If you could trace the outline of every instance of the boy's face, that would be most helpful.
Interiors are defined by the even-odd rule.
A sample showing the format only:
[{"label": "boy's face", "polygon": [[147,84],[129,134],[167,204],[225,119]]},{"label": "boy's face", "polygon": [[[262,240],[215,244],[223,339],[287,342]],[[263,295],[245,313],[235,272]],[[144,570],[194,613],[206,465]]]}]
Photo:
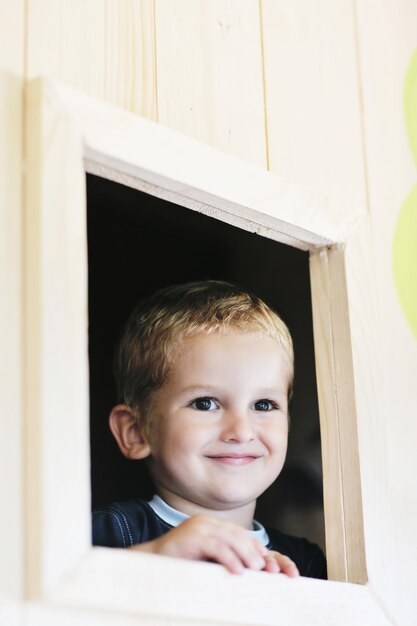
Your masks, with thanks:
[{"label": "boy's face", "polygon": [[200,335],[186,339],[181,346],[170,376],[164,386],[153,394],[150,406],[148,439],[151,450],[150,467],[158,492],[169,504],[186,512],[194,505],[211,510],[228,511],[245,507],[254,508],[258,496],[271,484],[281,471],[287,450],[288,416],[287,395],[289,379],[289,369],[285,353],[276,341],[270,337],[251,334],[230,333],[226,335]]}]

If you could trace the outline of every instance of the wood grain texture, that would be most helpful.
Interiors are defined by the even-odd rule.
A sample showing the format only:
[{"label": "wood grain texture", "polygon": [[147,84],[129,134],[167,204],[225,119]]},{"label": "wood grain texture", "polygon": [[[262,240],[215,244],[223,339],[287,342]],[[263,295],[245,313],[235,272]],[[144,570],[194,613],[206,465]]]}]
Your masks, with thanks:
[{"label": "wood grain texture", "polygon": [[313,189],[321,190],[359,206],[365,206],[364,156],[362,148],[359,82],[355,41],[354,7],[351,0],[343,0],[336,3],[331,0],[319,0],[315,2],[294,2],[290,0],[261,0],[265,77],[265,89],[268,136],[269,169]]},{"label": "wood grain texture", "polygon": [[72,0],[27,0],[28,33],[27,44],[27,79],[42,75],[55,79],[151,119],[157,119],[156,105],[154,0]]},{"label": "wood grain texture", "polygon": [[[0,604],[18,601],[23,594],[23,553],[22,450],[22,413],[23,409],[22,348],[22,244],[21,240],[22,218],[22,140],[24,53],[24,0],[0,0],[0,347],[0,395],[2,403],[2,416],[0,420],[0,490],[2,501],[2,513],[0,517]],[[8,623],[13,624],[11,609],[6,609]]]},{"label": "wood grain texture", "polygon": [[25,416],[26,502],[27,592],[30,598],[35,598],[57,583],[61,576],[79,561],[90,543],[89,428],[88,345],[86,208],[85,175],[83,166],[81,137],[73,127],[66,113],[42,86],[42,81],[35,81],[29,88],[26,104],[27,178],[25,194],[25,322],[26,412]]},{"label": "wood grain texture", "polygon": [[[365,326],[371,326],[370,331],[374,336],[372,344],[368,341],[358,355],[356,367],[368,368],[373,374],[372,387],[362,391],[362,397],[368,394],[366,415],[360,421],[361,455],[364,459],[362,474],[366,496],[365,533],[369,547],[368,568],[370,582],[398,623],[408,626],[414,624],[417,611],[417,597],[415,591],[415,565],[417,558],[415,531],[417,524],[417,496],[415,443],[417,439],[416,411],[417,401],[417,343],[403,315],[394,285],[392,269],[392,247],[394,232],[401,207],[417,182],[417,170],[409,147],[404,116],[404,79],[411,57],[417,46],[417,5],[408,0],[398,4],[391,0],[382,7],[372,3],[357,2],[358,41],[360,54],[371,225],[367,246],[372,250],[373,283],[360,278],[359,259],[365,269],[369,266],[368,253],[362,244],[355,270],[358,292],[353,301],[355,307],[363,306],[373,317],[362,316],[362,336],[365,336]],[[367,288],[372,290],[372,302],[366,294]]]},{"label": "wood grain texture", "polygon": [[[191,626],[190,621],[177,618],[171,616],[162,618],[158,617],[123,614],[121,612],[105,611],[86,609],[81,609],[70,607],[59,607],[47,602],[37,602],[26,607],[22,611],[25,621],[25,626],[128,626]],[[193,620],[193,625],[198,626],[201,624],[207,626],[207,621],[202,618],[202,620]],[[7,626],[18,626],[17,623],[7,623]]]},{"label": "wood grain texture", "polygon": [[[109,610],[146,616],[165,618],[175,617],[197,623],[204,618],[209,624],[240,624],[274,626],[298,626],[302,624],[308,626],[355,626],[359,623],[368,626],[388,626],[388,622],[366,586],[317,580],[305,578],[291,579],[283,575],[273,575],[263,572],[246,571],[242,576],[232,575],[219,565],[113,549],[95,548],[77,570],[69,575],[64,583],[49,598],[66,606],[89,607],[96,610]],[[147,593],[138,593],[138,589],[146,589]],[[116,583],[118,593],[114,593]]]},{"label": "wood grain texture", "polygon": [[312,291],[313,324],[316,361],[317,385],[319,404],[323,473],[323,492],[325,519],[326,554],[328,562],[328,574],[330,579],[341,580],[348,580],[347,549],[346,529],[344,524],[345,508],[343,493],[343,481],[339,434],[338,406],[336,388],[333,324],[331,305],[332,300],[328,249],[324,249],[310,256],[310,267]]},{"label": "wood grain texture", "polygon": [[219,149],[265,168],[266,162],[265,126],[263,88],[262,57],[259,5],[258,0],[156,0],[156,28],[158,95],[158,122]]},{"label": "wood grain texture", "polygon": [[322,444],[324,501],[326,525],[326,552],[329,563],[329,577],[334,580],[347,580],[363,584],[367,579],[363,525],[361,486],[357,432],[355,391],[352,358],[349,312],[344,262],[344,248],[335,246],[312,254],[310,258],[314,333]]},{"label": "wood grain texture", "polygon": [[315,193],[235,157],[221,152],[172,130],[124,111],[116,107],[62,85],[56,83],[49,85],[56,98],[61,100],[83,134],[86,146],[84,153],[87,159],[106,168],[181,195],[181,202],[188,200],[191,208],[202,209],[204,204],[246,221],[248,230],[256,230],[260,226],[291,239],[291,244],[300,247],[317,247],[343,241],[364,218],[362,211],[345,203],[337,201],[323,194]]},{"label": "wood grain texture", "polygon": [[348,580],[357,583],[364,583],[368,580],[367,576],[363,525],[362,495],[358,443],[357,411],[352,356],[352,344],[348,303],[351,296],[346,282],[345,251],[347,246],[334,246],[329,251],[329,275],[332,322],[332,340],[334,355],[334,370],[336,385],[338,433],[339,437],[339,451],[342,476],[344,507],[344,521],[346,536],[346,555]]},{"label": "wood grain texture", "polygon": [[[417,508],[415,474],[415,425],[417,350],[399,306],[391,279],[390,248],[398,210],[417,179],[403,126],[402,80],[416,42],[417,7],[413,1],[379,3],[333,2],[298,3],[276,0],[255,1],[203,2],[157,0],[155,18],[153,0],[74,0],[27,0],[27,76],[47,75],[151,119],[159,122],[264,168],[268,163],[272,171],[322,193],[278,196],[299,201],[286,205],[289,224],[310,199],[324,197],[323,191],[347,199],[348,203],[317,203],[313,223],[334,221],[333,236],[340,233],[338,213],[342,206],[365,204],[364,170],[368,172],[371,217],[358,234],[350,235],[345,252],[356,410],[358,418],[367,561],[370,584],[399,625],[412,626],[416,612],[415,580]],[[53,252],[74,244],[73,222],[60,222],[52,207],[78,203],[81,188],[67,183],[73,176],[57,146],[65,145],[72,157],[81,150],[66,133],[64,120],[52,114],[30,157],[27,205],[27,289],[29,353],[27,412],[28,419],[27,448],[30,463],[26,485],[31,494],[28,503],[31,589],[53,579],[85,550],[88,523],[82,516],[89,494],[69,484],[69,493],[81,493],[80,516],[72,556],[53,530],[67,515],[59,501],[55,518],[48,516],[61,474],[72,475],[71,459],[55,443],[62,436],[78,454],[69,416],[85,411],[83,396],[77,401],[53,346],[69,356],[71,370],[83,375],[71,359],[86,349],[72,338],[71,319],[83,279],[65,295],[56,276],[69,276],[82,256],[78,250],[52,268],[36,239],[38,233]],[[0,568],[1,601],[18,598],[22,588],[21,555],[22,510],[19,500],[22,459],[19,450],[21,422],[21,332],[23,305],[21,291],[21,185],[20,181],[24,2],[0,1],[0,220],[0,288],[7,296],[0,309],[2,334],[2,397],[6,399],[0,441],[1,487],[14,522],[0,521],[2,564]],[[240,200],[251,198],[266,234],[277,214],[273,196],[255,194],[248,186]],[[341,625],[347,620],[367,623],[384,623],[369,597],[356,614],[348,593],[340,601],[349,607],[347,616],[336,614]],[[327,298],[332,283],[330,266],[317,257],[316,288]],[[347,466],[342,452],[335,462],[336,507],[342,508],[341,475]],[[208,206],[206,192],[188,200],[196,211]],[[21,620],[14,609],[3,606],[0,619]],[[43,220],[45,215],[59,234],[55,243]],[[334,525],[346,545],[346,531],[338,519]],[[334,357],[328,350],[329,376],[335,376]],[[345,551],[342,571],[346,577],[350,566]],[[311,619],[321,619],[321,613],[311,604]],[[329,399],[327,413],[337,409],[335,397]],[[59,180],[64,196],[47,183]],[[218,195],[227,189],[227,181],[215,188]],[[237,186],[231,183],[228,210]],[[58,327],[68,329],[67,340],[59,335]],[[52,399],[51,407],[44,413],[44,398]],[[86,604],[89,589],[78,589]],[[264,61],[265,103],[262,82],[262,53]],[[47,180],[40,171],[47,162]],[[69,621],[63,608],[59,620]],[[329,449],[338,442],[329,437]],[[367,145],[361,145],[361,128]],[[204,184],[204,173],[195,179]]]},{"label": "wood grain texture", "polygon": [[[119,130],[128,128],[130,138],[138,123],[153,141],[155,131],[172,138],[175,133],[89,97],[44,81],[34,81],[29,87],[27,129],[29,174],[26,194],[26,280],[27,400],[31,411],[27,421],[27,461],[29,574],[27,583],[32,599],[40,598],[56,606],[92,611],[110,611],[116,624],[118,616],[159,619],[191,620],[196,624],[203,618],[214,624],[219,623],[288,626],[328,624],[354,625],[385,626],[388,622],[367,586],[307,579],[292,580],[285,577],[247,571],[243,576],[234,576],[218,565],[139,554],[123,550],[91,548],[88,476],[88,420],[86,275],[84,154],[95,154],[88,143],[98,130],[99,119],[107,132],[105,159],[120,163],[131,173],[135,171],[136,161],[130,168],[127,156],[138,155]],[[333,277],[330,262],[329,281],[331,289],[344,289],[343,284],[332,285],[341,278],[338,264]],[[249,165],[232,158],[233,166],[246,174]],[[178,167],[178,151],[173,150],[170,167]],[[143,148],[152,166],[154,159],[144,144]],[[184,192],[184,183],[177,181],[176,192]],[[230,156],[218,153],[221,163]],[[109,112],[114,121],[108,125]],[[240,187],[233,184],[234,194]]]}]

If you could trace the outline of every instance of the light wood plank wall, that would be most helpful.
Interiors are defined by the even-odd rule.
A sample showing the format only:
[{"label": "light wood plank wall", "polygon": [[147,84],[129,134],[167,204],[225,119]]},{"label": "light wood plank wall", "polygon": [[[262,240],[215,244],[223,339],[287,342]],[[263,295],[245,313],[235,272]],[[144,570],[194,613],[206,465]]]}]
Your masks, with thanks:
[{"label": "light wood plank wall", "polygon": [[267,159],[266,150],[261,31],[259,4],[257,0],[224,1],[220,0],[205,2],[190,0],[156,0],[157,89],[158,97],[158,122],[208,144],[265,168]]},{"label": "light wood plank wall", "polygon": [[24,47],[24,0],[12,2],[0,0],[0,294],[0,391],[2,415],[0,421],[0,492],[1,496],[0,535],[0,550],[3,567],[0,567],[0,622],[14,624],[17,617],[12,607],[23,595],[23,557],[22,542],[23,538],[22,449],[22,311],[22,241],[21,237],[22,181],[22,125],[23,103]]},{"label": "light wood plank wall", "polygon": [[[363,483],[366,490],[368,559],[373,583],[389,612],[402,624],[412,624],[415,620],[417,606],[415,564],[417,560],[417,543],[414,536],[417,523],[416,443],[417,439],[417,341],[403,314],[394,286],[392,264],[393,235],[401,208],[417,181],[417,167],[410,150],[404,115],[404,80],[413,53],[417,47],[417,4],[411,0],[389,1],[380,6],[371,2],[357,2],[358,41],[362,90],[363,94],[364,134],[369,202],[371,221],[369,244],[373,249],[376,302],[376,315],[368,318],[368,327],[374,322],[377,342],[373,353],[357,347],[357,360],[364,354],[369,365],[373,359],[379,362],[373,393],[366,401],[371,404],[372,418],[364,414],[360,424],[363,447]],[[409,289],[416,292],[417,284],[411,282],[414,269],[410,267]],[[395,563],[400,564],[401,574],[397,575]]]},{"label": "light wood plank wall", "polygon": [[[402,111],[403,79],[412,53],[417,45],[417,7],[413,0],[388,0],[384,3],[320,0],[295,2],[288,0],[88,0],[26,0],[26,17],[22,1],[1,0],[0,61],[1,65],[0,132],[11,137],[1,149],[1,163],[9,163],[12,179],[0,175],[2,231],[0,277],[2,290],[10,295],[7,309],[1,309],[3,334],[7,328],[6,387],[7,414],[17,420],[11,432],[15,442],[19,441],[20,387],[20,184],[20,93],[24,48],[27,78],[46,75],[121,106],[304,185],[369,207],[369,222],[351,244],[347,260],[347,281],[354,296],[349,303],[356,382],[368,577],[398,624],[411,624],[415,614],[415,528],[417,524],[417,494],[415,473],[417,344],[400,309],[392,281],[391,262],[392,237],[401,203],[415,184],[416,172],[407,144]],[[13,499],[11,508],[20,520],[20,505]],[[22,38],[26,18],[26,41]]]},{"label": "light wood plank wall", "polygon": [[357,66],[354,7],[351,0],[340,0],[336,3],[328,0],[294,2],[290,0],[261,0],[263,38],[269,169],[291,180],[300,181],[306,186],[363,206],[365,201],[364,159],[362,147],[359,88]]},{"label": "light wood plank wall", "polygon": [[42,75],[55,79],[153,120],[157,120],[154,0],[72,0],[27,0],[27,78]]}]

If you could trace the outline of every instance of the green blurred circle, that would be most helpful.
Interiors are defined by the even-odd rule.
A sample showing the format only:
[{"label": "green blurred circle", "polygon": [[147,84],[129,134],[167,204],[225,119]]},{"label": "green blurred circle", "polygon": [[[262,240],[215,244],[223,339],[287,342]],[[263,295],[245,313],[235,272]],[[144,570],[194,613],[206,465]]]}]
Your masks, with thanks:
[{"label": "green blurred circle", "polygon": [[[417,184],[402,206],[397,221],[393,241],[393,270],[394,282],[404,314],[414,334],[417,339]],[[404,106],[405,124],[407,131],[410,148],[417,166],[417,48],[412,55],[404,81]]]},{"label": "green blurred circle", "polygon": [[416,338],[417,338],[417,184],[406,200],[401,209],[397,222],[394,234],[393,245],[393,269],[394,281],[402,308],[405,316]]}]

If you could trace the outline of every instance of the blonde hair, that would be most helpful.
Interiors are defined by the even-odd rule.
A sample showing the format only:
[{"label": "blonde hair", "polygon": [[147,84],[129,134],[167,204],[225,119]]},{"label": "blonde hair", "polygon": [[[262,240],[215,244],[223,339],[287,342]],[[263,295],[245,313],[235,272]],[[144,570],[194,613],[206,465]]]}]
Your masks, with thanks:
[{"label": "blonde hair", "polygon": [[145,413],[151,393],[162,386],[167,379],[175,360],[176,351],[185,338],[199,334],[206,334],[236,332],[243,333],[259,333],[276,339],[282,347],[288,359],[290,374],[289,395],[292,387],[294,360],[292,340],[288,328],[276,312],[257,296],[233,284],[221,281],[208,280],[175,285],[159,290],[138,305],[129,318],[115,355],[114,369],[118,392],[118,401],[129,406],[134,410]]}]

